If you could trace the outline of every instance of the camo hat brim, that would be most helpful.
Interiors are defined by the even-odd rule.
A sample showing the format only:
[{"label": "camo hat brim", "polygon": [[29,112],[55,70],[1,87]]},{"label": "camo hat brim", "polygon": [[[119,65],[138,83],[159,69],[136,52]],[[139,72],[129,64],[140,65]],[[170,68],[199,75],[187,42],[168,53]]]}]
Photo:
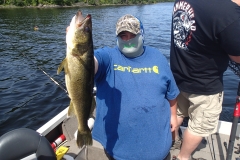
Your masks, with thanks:
[{"label": "camo hat brim", "polygon": [[127,14],[128,15],[125,15],[118,19],[120,20],[117,21],[116,28],[116,34],[117,36],[120,32],[125,31],[132,32],[130,33],[136,34],[140,33],[140,24],[139,20],[135,17],[131,15]]}]

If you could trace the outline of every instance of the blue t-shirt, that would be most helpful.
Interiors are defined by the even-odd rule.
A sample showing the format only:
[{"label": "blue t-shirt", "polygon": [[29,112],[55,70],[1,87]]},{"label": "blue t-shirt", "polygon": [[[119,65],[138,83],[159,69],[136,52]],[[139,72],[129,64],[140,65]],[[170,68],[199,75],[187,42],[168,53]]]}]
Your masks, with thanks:
[{"label": "blue t-shirt", "polygon": [[170,125],[170,105],[168,101],[176,98],[179,92],[169,66],[167,59],[157,49],[150,47],[144,47],[145,51],[141,56],[134,58],[127,58],[119,51],[117,47],[113,48],[104,47],[95,51],[95,56],[99,63],[98,70],[95,76],[95,81],[97,89],[96,102],[97,100],[96,114],[96,118],[93,130],[93,138],[102,144],[106,151],[117,160],[157,160],[164,159],[169,152],[172,143]]}]

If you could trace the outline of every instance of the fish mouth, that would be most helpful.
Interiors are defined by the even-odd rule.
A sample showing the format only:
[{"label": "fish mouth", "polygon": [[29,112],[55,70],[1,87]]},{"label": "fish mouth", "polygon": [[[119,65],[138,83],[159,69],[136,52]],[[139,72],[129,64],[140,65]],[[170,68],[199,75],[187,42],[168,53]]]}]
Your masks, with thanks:
[{"label": "fish mouth", "polygon": [[79,22],[77,26],[79,27],[83,25],[81,24],[83,24],[90,19],[91,19],[91,14],[87,14],[87,16],[80,22]]},{"label": "fish mouth", "polygon": [[87,19],[91,19],[91,14],[87,14],[87,15],[83,20],[82,22],[86,21]]},{"label": "fish mouth", "polygon": [[86,18],[91,18],[91,14],[87,14]]}]

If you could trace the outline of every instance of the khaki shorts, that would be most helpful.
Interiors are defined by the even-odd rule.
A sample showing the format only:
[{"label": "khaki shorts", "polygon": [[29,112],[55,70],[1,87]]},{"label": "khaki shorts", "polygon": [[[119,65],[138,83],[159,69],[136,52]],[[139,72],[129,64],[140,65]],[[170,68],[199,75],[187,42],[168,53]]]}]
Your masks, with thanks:
[{"label": "khaki shorts", "polygon": [[184,92],[180,92],[179,96],[177,98],[178,107],[177,108],[177,115],[181,117],[188,117],[189,115],[188,129],[191,133],[195,135],[204,137],[214,133],[217,131],[219,116],[222,110],[223,92],[218,93],[213,95],[203,95],[191,94]]}]

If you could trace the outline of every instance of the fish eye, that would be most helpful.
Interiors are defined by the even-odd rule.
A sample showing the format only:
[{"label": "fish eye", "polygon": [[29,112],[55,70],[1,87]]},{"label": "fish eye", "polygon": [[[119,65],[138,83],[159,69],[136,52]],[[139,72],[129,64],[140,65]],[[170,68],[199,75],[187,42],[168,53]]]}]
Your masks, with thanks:
[{"label": "fish eye", "polygon": [[90,31],[90,28],[87,26],[83,29],[88,32]]}]

